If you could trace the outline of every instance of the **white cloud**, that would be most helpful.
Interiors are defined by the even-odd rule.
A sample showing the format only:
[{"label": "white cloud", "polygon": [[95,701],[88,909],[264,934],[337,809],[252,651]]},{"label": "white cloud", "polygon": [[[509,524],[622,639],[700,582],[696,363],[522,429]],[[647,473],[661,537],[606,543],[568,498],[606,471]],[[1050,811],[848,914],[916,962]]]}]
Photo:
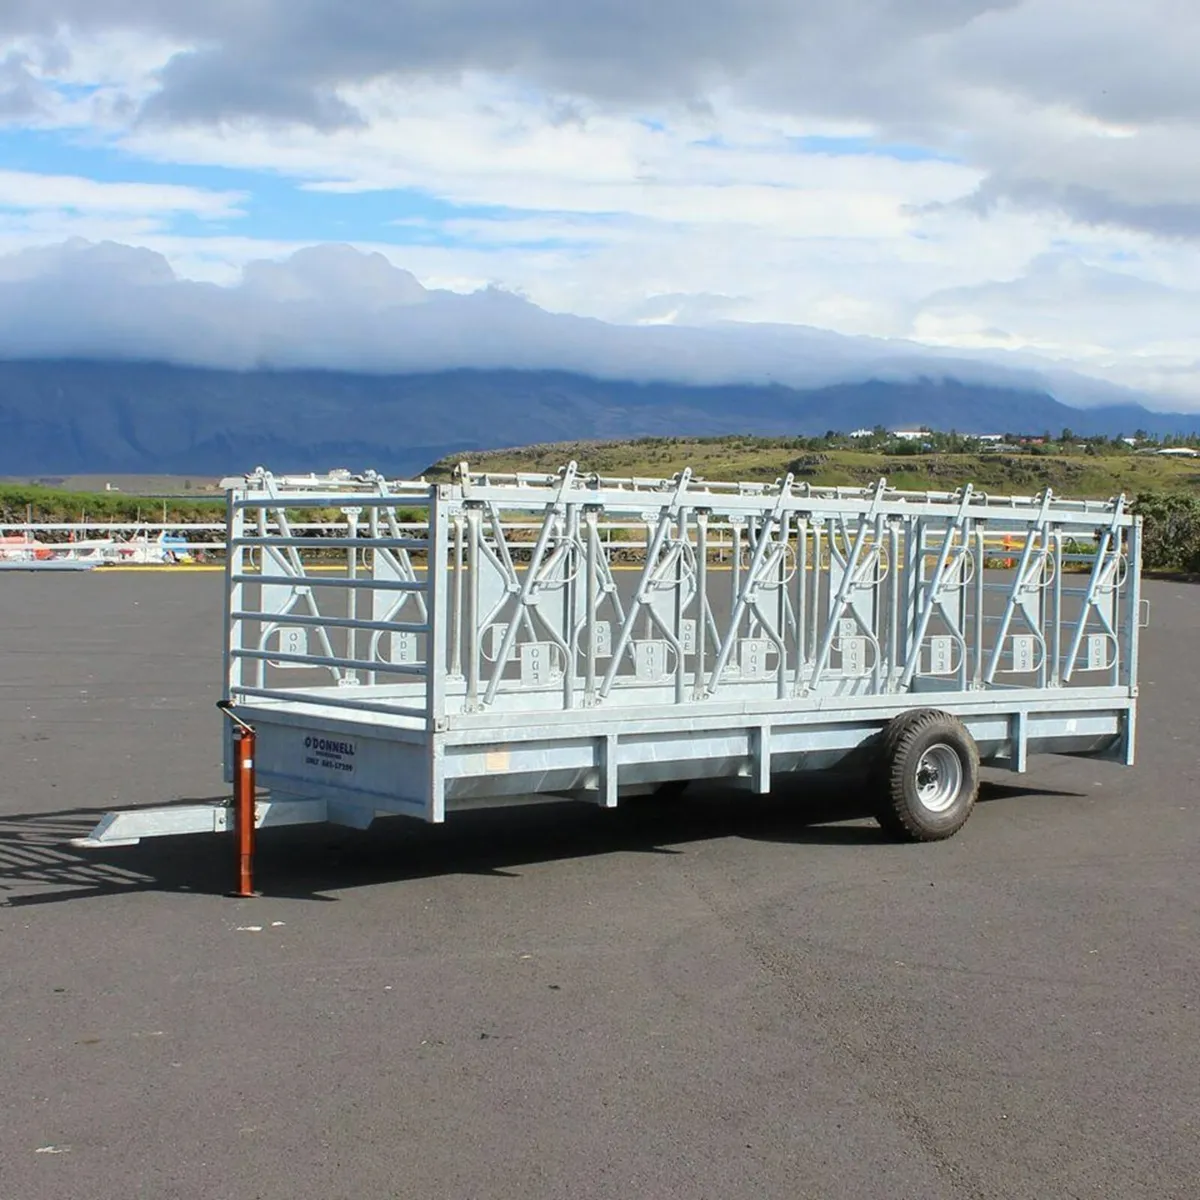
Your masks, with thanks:
[{"label": "white cloud", "polygon": [[1200,309],[1200,291],[1182,291],[1123,272],[1090,265],[1071,255],[1050,254],[1037,258],[1020,278],[939,292],[927,298],[913,315],[913,336],[930,344],[987,349],[1033,349],[1058,358],[1068,358],[1105,377],[1194,405],[1200,402],[1200,327],[1195,318]]},{"label": "white cloud", "polygon": [[[1153,353],[1165,347],[1189,346],[1200,357],[1200,327],[1195,318],[1200,309],[1200,293],[1187,294],[1119,271],[1101,269],[1066,254],[1049,254],[1039,258],[1017,279],[943,291],[926,298],[915,320],[917,336],[931,336],[928,326],[942,320],[970,325],[982,332],[990,329],[1018,344],[1060,353],[1075,351],[1090,341],[1098,353]],[[1138,312],[1140,321],[1131,323],[1130,312]]]},{"label": "white cloud", "polygon": [[81,177],[0,170],[0,207],[25,211],[44,210],[67,211],[83,213],[156,215],[186,213],[208,220],[229,218],[241,215],[240,203],[247,197],[239,193],[213,191],[167,184],[123,183],[99,182]]},{"label": "white cloud", "polygon": [[[322,367],[394,372],[434,370],[452,367],[562,369],[607,377],[709,383],[744,381],[814,386],[846,379],[944,374],[971,381],[1047,386],[1046,363],[944,352],[905,342],[843,337],[813,328],[722,322],[711,298],[665,297],[665,303],[681,311],[690,300],[709,324],[703,328],[656,324],[620,325],[545,312],[522,298],[490,289],[466,295],[424,289],[413,276],[389,264],[383,256],[332,245],[303,250],[282,261],[249,263],[235,287],[178,279],[164,257],[144,248],[76,242],[0,258],[0,357],[130,357],[220,367]],[[1053,384],[1061,395],[1083,400],[1101,390],[1065,376]]]},{"label": "white cloud", "polygon": [[[9,0],[0,22],[16,46],[38,48],[48,75],[116,84],[96,46],[120,46],[129,102],[148,120],[245,129],[257,121],[283,129],[298,122],[330,133],[369,129],[379,117],[372,94],[431,80],[492,79],[522,92],[553,97],[556,127],[566,128],[576,110],[699,114],[722,105],[787,121],[856,124],[867,132],[951,151],[988,177],[987,195],[1012,195],[1023,203],[1063,208],[1088,221],[1181,233],[1200,201],[1191,169],[1170,170],[1188,157],[1163,146],[1165,136],[1194,137],[1200,114],[1200,10],[1186,0],[914,0],[694,0],[646,5],[639,0],[605,0],[582,6],[547,0],[517,0],[500,10],[489,0],[376,0],[358,4],[351,16],[336,0],[193,3],[182,0]],[[147,67],[151,50],[160,55],[157,74]]]},{"label": "white cloud", "polygon": [[981,184],[980,171],[943,161],[903,162],[887,157],[802,154],[787,134],[760,123],[747,131],[745,112],[716,113],[702,122],[683,119],[652,128],[637,116],[581,107],[577,118],[560,123],[544,101],[490,78],[473,76],[456,85],[438,83],[376,84],[354,91],[356,106],[367,118],[361,127],[326,136],[298,126],[283,131],[264,127],[201,127],[167,131],[143,125],[121,139],[126,151],[159,160],[273,170],[306,180],[307,189],[347,194],[401,188],[425,189],[454,204],[500,206],[543,212],[616,213],[675,223],[736,221],[814,237],[896,233],[911,225],[903,206],[952,202]]},{"label": "white cloud", "polygon": [[[394,189],[417,190],[464,211],[416,220],[404,205],[357,239],[430,285],[466,292],[495,281],[556,312],[665,324],[718,318],[817,325],[847,333],[926,338],[948,348],[999,348],[1050,355],[1119,381],[1200,403],[1190,326],[1200,286],[1200,6],[1183,0],[889,0],[662,0],[604,0],[584,6],[517,0],[500,10],[489,0],[365,0],[351,12],[333,0],[185,3],[181,0],[11,0],[0,9],[0,116],[61,135],[121,149],[135,176],[137,160],[271,172],[319,194],[371,197],[375,213]],[[225,229],[184,238],[174,223],[181,214],[215,223],[245,212],[255,200],[225,191],[0,174],[0,249],[74,236],[122,241],[162,253],[184,278],[233,285],[248,263],[290,255],[305,239],[254,239]],[[314,285],[252,266],[240,297],[268,278],[276,300]],[[813,154],[812,136],[864,139],[881,153]],[[288,334],[233,331],[230,346],[282,346]],[[348,276],[325,283],[347,313],[358,311]],[[1111,274],[1132,282],[1124,302],[1111,300]],[[371,362],[388,353],[359,339],[356,352]]]},{"label": "white cloud", "polygon": [[30,67],[28,57],[15,47],[11,47],[0,58],[0,120],[27,119],[38,116],[45,102],[45,90]]}]

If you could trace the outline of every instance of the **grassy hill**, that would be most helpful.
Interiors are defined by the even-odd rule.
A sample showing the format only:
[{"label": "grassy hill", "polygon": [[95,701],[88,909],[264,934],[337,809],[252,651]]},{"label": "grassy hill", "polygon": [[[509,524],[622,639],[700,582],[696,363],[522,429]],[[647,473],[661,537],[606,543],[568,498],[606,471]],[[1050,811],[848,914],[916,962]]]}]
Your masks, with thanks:
[{"label": "grassy hill", "polygon": [[990,493],[1033,494],[1048,486],[1064,496],[1104,499],[1122,492],[1131,497],[1145,491],[1200,493],[1200,460],[1128,453],[1095,454],[1050,447],[1044,453],[1010,452],[914,454],[889,454],[837,449],[805,450],[802,439],[724,438],[647,438],[622,442],[568,442],[458,456],[439,461],[426,472],[430,479],[448,478],[460,457],[467,457],[472,470],[502,473],[525,471],[554,473],[568,461],[576,460],[581,470],[608,476],[669,477],[687,465],[699,476],[716,480],[773,480],[788,472],[816,485],[864,485],[885,476],[891,485],[905,490],[950,490],[968,481]]}]

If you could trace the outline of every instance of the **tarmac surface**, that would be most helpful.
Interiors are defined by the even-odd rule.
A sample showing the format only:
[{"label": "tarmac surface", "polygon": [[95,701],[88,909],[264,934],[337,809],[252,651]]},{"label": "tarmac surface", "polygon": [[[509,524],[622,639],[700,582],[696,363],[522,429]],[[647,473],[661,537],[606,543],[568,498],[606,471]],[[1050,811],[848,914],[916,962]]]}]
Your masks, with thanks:
[{"label": "tarmac surface", "polygon": [[988,772],[982,802],[959,837],[929,846],[890,845],[861,813],[861,795],[794,783],[766,799],[708,790],[669,806],[639,803],[610,812],[570,806],[471,814],[440,828],[393,823],[374,835],[313,828],[262,836],[258,900],[228,900],[232,847],[220,838],[177,839],[91,853],[68,846],[107,807],[222,796],[219,714],[220,576],[96,574],[0,577],[0,1080],[0,1196],[5,1200],[109,1198],[669,1198],[1197,1197],[1200,1175],[1200,587],[1151,581],[1152,627],[1144,633],[1139,765],[1133,769],[1059,758],[1034,759],[1024,778]]}]

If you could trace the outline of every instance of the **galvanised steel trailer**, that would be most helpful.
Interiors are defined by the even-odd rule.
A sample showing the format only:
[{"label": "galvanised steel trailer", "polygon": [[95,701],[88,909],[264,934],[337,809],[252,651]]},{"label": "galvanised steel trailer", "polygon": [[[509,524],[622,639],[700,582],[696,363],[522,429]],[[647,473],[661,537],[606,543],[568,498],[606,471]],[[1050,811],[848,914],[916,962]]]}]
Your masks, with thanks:
[{"label": "galvanised steel trailer", "polygon": [[[776,774],[865,764],[879,822],[899,838],[934,841],[957,832],[974,806],[981,762],[1024,772],[1030,754],[1046,752],[1133,761],[1140,624],[1140,524],[1119,498],[1106,502],[985,495],[968,486],[953,493],[814,487],[788,476],[772,484],[703,482],[686,471],[669,480],[586,477],[572,463],[557,475],[471,475],[464,463],[451,483],[390,482],[373,474],[279,479],[264,471],[229,482],[223,706],[231,717],[226,760],[236,802],[111,812],[83,844],[108,845],[168,834],[238,830],[245,892],[255,827],[326,821],[366,829],[380,816],[401,815],[437,822],[462,809],[558,798],[614,807],[625,796],[707,780],[737,781],[762,794]],[[332,514],[343,526],[334,537],[293,528]]]}]

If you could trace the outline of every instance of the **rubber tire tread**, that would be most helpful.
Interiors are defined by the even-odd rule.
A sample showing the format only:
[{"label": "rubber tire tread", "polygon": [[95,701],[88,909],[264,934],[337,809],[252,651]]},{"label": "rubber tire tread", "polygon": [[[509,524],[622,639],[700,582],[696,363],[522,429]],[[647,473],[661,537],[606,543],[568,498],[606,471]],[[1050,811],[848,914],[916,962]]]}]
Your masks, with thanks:
[{"label": "rubber tire tread", "polygon": [[[875,818],[884,831],[898,839],[910,842],[929,842],[949,838],[965,824],[974,806],[979,786],[979,755],[974,740],[960,720],[948,712],[934,709],[918,709],[902,713],[889,723],[878,746],[873,784],[878,800]],[[932,731],[940,731],[940,741],[957,747],[962,752],[964,775],[963,800],[957,801],[953,810],[954,819],[948,822],[923,820],[910,802],[907,793],[908,774],[914,743]]]}]

